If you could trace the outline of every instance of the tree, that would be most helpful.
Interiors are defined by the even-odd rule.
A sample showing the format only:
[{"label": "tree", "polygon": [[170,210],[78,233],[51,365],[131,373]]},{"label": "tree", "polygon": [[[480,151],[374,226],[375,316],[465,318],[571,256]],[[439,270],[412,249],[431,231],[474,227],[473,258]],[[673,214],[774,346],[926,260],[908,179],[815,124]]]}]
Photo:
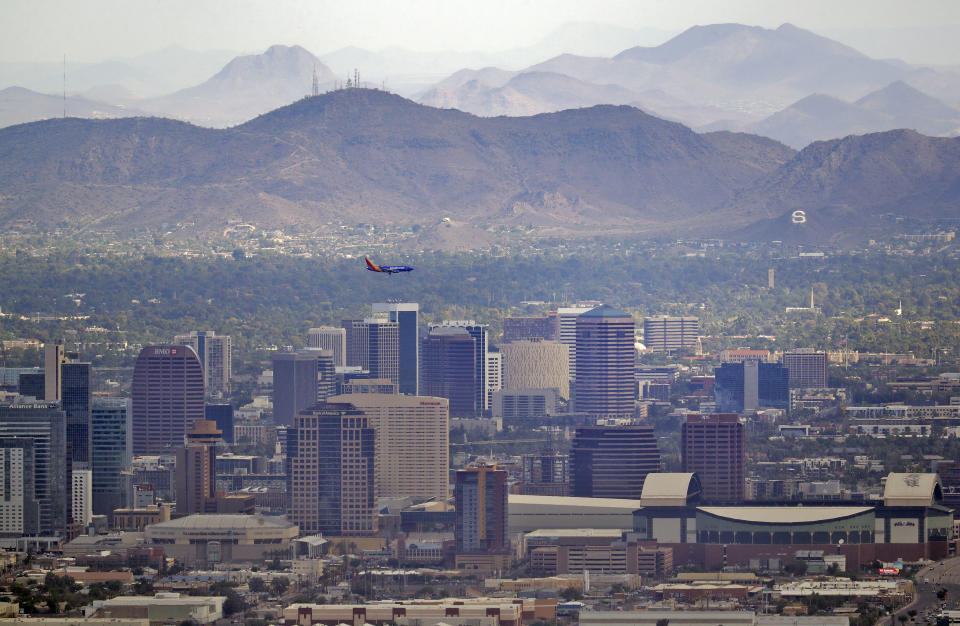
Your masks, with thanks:
[{"label": "tree", "polygon": [[936,595],[938,599],[938,600],[942,602],[946,597],[948,593],[947,589],[943,588],[941,588],[937,590]]},{"label": "tree", "polygon": [[266,584],[262,578],[255,576],[247,580],[248,587],[250,591],[256,593],[260,593],[265,592],[267,588]]},{"label": "tree", "polygon": [[580,600],[584,597],[581,591],[575,587],[571,586],[564,589],[561,593],[561,597],[566,601]]},{"label": "tree", "polygon": [[276,596],[281,596],[285,593],[289,586],[289,580],[285,577],[275,577],[271,582],[271,589]]},{"label": "tree", "polygon": [[669,619],[665,618],[657,619],[656,626],[669,626]]}]

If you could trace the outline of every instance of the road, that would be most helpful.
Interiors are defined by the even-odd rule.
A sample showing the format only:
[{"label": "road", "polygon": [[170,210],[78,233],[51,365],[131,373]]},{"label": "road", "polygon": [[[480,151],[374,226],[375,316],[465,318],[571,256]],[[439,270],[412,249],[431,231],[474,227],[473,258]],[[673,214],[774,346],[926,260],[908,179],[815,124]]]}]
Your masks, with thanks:
[{"label": "road", "polygon": [[[914,600],[908,605],[900,609],[892,616],[887,616],[878,621],[878,626],[893,626],[895,620],[901,615],[908,615],[909,611],[914,610],[919,617],[928,611],[937,612],[941,603],[935,593],[942,588],[947,590],[946,602],[951,604],[960,600],[960,557],[955,557],[934,563],[920,570],[915,577],[916,594]],[[919,623],[926,623],[926,619],[921,619]]]}]

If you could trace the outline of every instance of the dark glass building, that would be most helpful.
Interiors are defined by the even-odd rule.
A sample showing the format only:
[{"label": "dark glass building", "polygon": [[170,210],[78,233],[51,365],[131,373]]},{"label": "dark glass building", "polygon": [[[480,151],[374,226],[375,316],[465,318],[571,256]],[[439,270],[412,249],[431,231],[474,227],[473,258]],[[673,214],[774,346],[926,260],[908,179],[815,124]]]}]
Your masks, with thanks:
[{"label": "dark glass building", "polygon": [[66,415],[67,438],[70,457],[72,464],[85,464],[89,463],[90,431],[90,410],[91,406],[90,385],[90,379],[91,367],[90,363],[74,362],[67,361],[61,364],[61,406]]},{"label": "dark glass building", "polygon": [[127,506],[123,495],[123,481],[121,475],[130,466],[132,455],[132,420],[130,402],[124,399],[104,398],[95,401],[91,410],[90,428],[91,434],[91,457],[93,514],[98,515],[111,515],[113,510]]},{"label": "dark glass building", "polygon": [[38,400],[43,400],[45,392],[45,375],[42,371],[35,373],[20,373],[18,381],[18,393],[23,396],[27,396],[32,397]]},{"label": "dark glass building", "polygon": [[450,417],[473,417],[479,415],[482,410],[482,405],[478,405],[479,394],[477,388],[478,383],[476,365],[476,341],[466,328],[454,326],[440,326],[432,329],[422,342],[422,368],[421,391],[422,395],[444,397],[450,401]]},{"label": "dark glass building", "polygon": [[191,347],[179,345],[156,345],[145,347],[140,353],[135,364],[132,388],[133,436],[133,454],[151,454],[172,453],[173,449],[183,445],[185,435],[196,420],[204,418],[205,410],[204,374],[199,358]]},{"label": "dark glass building", "polygon": [[715,369],[715,381],[714,392],[717,411],[723,413],[738,413],[754,411],[760,408],[781,408],[785,409],[789,407],[789,372],[782,364],[747,360],[739,363],[724,363]]},{"label": "dark glass building", "polygon": [[602,305],[576,317],[576,336],[575,345],[576,361],[574,406],[577,412],[586,413],[595,418],[624,418],[634,416],[636,391],[634,321],[630,315],[606,305]]},{"label": "dark glass building", "polygon": [[206,404],[205,409],[205,419],[215,422],[216,426],[222,433],[222,437],[223,441],[229,444],[233,444],[233,420],[234,414],[232,405],[224,403],[217,403],[215,404]]},{"label": "dark glass building", "polygon": [[701,481],[703,498],[708,501],[740,504],[745,498],[745,444],[744,425],[737,414],[691,415],[682,426],[681,447],[683,472],[695,472]]},{"label": "dark glass building", "polygon": [[652,426],[624,426],[583,426],[577,428],[570,454],[570,467],[572,472],[571,495],[578,497],[592,497],[640,499],[646,474],[660,472],[660,454]]}]

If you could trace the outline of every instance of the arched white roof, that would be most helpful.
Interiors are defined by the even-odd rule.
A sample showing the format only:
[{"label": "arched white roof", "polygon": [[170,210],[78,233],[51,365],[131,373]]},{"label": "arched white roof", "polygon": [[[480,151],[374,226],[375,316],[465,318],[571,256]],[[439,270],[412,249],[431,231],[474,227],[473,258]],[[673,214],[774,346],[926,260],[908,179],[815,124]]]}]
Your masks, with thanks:
[{"label": "arched white roof", "polygon": [[694,473],[651,473],[645,477],[641,495],[641,504],[645,506],[686,506],[690,499],[695,499],[702,490],[699,480]]},{"label": "arched white roof", "polygon": [[942,489],[938,475],[934,473],[898,473],[890,472],[886,478],[884,493],[884,505],[889,506],[928,506],[939,503],[942,499]]}]

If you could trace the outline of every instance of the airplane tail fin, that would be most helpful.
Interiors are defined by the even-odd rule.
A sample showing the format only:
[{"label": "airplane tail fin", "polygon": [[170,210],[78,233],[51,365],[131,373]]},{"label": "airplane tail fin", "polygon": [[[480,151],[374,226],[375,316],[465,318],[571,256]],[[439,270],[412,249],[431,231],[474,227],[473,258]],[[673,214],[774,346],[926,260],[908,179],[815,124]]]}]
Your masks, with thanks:
[{"label": "airplane tail fin", "polygon": [[379,266],[373,263],[369,258],[370,257],[365,256],[365,261],[368,269],[373,271],[380,272],[382,271]]}]

